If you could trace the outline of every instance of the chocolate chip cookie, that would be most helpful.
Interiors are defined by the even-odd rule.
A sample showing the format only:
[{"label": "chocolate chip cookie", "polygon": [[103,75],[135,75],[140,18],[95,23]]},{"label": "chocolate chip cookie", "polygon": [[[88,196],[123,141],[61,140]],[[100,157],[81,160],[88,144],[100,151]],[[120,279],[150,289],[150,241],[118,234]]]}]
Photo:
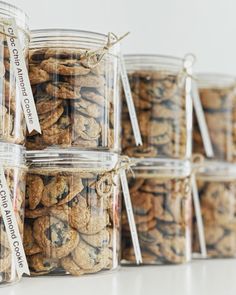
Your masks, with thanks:
[{"label": "chocolate chip cookie", "polygon": [[[191,200],[190,177],[174,177],[170,175],[165,178],[157,175],[151,175],[138,172],[135,178],[129,178],[129,185],[134,214],[141,250],[143,260],[143,264],[178,264],[188,262],[191,252],[190,243],[188,234],[191,228]],[[122,258],[124,263],[135,263],[135,259],[126,212],[123,210],[122,219]]]}]

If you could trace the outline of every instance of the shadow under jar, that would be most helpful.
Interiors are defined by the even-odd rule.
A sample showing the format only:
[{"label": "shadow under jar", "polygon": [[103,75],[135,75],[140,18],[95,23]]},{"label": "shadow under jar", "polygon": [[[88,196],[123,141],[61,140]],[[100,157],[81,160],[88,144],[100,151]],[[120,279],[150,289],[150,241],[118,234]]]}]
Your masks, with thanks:
[{"label": "shadow under jar", "polygon": [[[192,217],[191,204],[191,193],[190,180],[191,174],[190,163],[186,162],[151,160],[141,160],[134,169],[135,178],[129,178],[129,187],[141,250],[143,264],[179,264],[188,262],[191,258],[191,221]],[[135,257],[126,212],[122,211],[122,263],[135,264]]]},{"label": "shadow under jar", "polygon": [[[228,75],[214,74],[199,74],[197,78],[200,97],[202,103],[211,141],[213,146],[213,150],[214,154],[213,159],[217,161],[223,161],[236,162],[236,131],[235,127],[236,119],[236,91],[235,93],[236,78]],[[204,150],[202,139],[197,122],[195,119],[193,135],[193,151],[196,153],[200,153],[206,156]]]},{"label": "shadow under jar", "polygon": [[122,113],[122,149],[125,154],[131,157],[144,157],[173,158],[182,159],[191,157],[191,141],[192,119],[192,104],[191,100],[186,99],[186,76],[184,73],[184,60],[179,58],[165,56],[151,55],[126,55],[125,60],[127,71],[140,128],[143,142],[143,146],[136,147],[133,138],[131,124],[130,125],[128,110],[125,103]]},{"label": "shadow under jar", "polygon": [[[0,36],[0,141],[4,141],[12,143],[23,144],[25,143],[26,130],[26,126],[22,109],[20,92],[16,83],[14,68],[14,61],[10,59],[10,54],[7,43],[6,37],[2,33]],[[20,41],[25,57],[26,62],[28,62],[29,31],[28,30],[28,17],[23,11],[16,7],[4,2],[0,2],[0,18],[15,18],[17,26]]]},{"label": "shadow under jar", "polygon": [[67,150],[54,150],[47,153],[32,152],[27,155],[30,166],[29,172],[27,176],[26,195],[28,201],[26,207],[26,216],[24,234],[24,245],[31,274],[33,276],[49,274],[68,274],[79,276],[84,274],[97,273],[103,270],[113,270],[118,266],[120,249],[120,209],[118,177],[112,178],[110,170],[114,168],[118,155],[92,152],[71,152]]},{"label": "shadow under jar", "polygon": [[[25,188],[26,168],[23,156],[24,148],[18,145],[3,143],[1,143],[0,148],[0,165],[2,165],[4,170],[6,180],[12,200],[14,210],[17,222],[22,239],[23,239],[24,218],[25,198]],[[0,287],[9,284],[16,282],[19,280],[16,270],[14,256],[12,253],[10,246],[3,219],[0,210]]]},{"label": "shadow under jar", "polygon": [[96,62],[96,56],[88,60],[85,56],[86,51],[95,51],[100,49],[106,45],[107,39],[107,35],[83,31],[54,29],[56,30],[40,30],[32,32],[32,38],[30,46],[30,58],[29,62],[30,70],[29,75],[42,131],[42,134],[30,133],[27,138],[27,149],[31,150],[40,149],[44,149],[51,146],[64,147],[73,147],[90,150],[96,149],[115,151],[119,151],[120,147],[119,139],[120,137],[120,103],[119,74],[118,66],[119,44],[112,47],[96,65],[90,66],[91,63]]},{"label": "shadow under jar", "polygon": [[[220,163],[209,163],[200,168],[196,175],[201,208],[201,212],[203,219],[205,238],[206,242],[207,256],[209,258],[219,258],[236,257],[236,169],[232,164]],[[198,235],[195,217],[192,225],[194,225],[193,236],[193,253],[199,253],[200,251]]]}]

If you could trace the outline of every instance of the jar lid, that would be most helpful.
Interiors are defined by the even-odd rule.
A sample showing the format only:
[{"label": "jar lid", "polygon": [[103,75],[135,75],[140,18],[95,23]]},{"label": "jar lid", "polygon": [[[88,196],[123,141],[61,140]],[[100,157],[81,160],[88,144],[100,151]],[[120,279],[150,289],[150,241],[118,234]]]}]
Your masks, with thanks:
[{"label": "jar lid", "polygon": [[[47,47],[73,47],[86,50],[89,49],[95,49],[93,50],[99,49],[106,45],[108,39],[108,35],[100,33],[81,30],[74,30],[55,28],[50,29],[40,29],[31,31],[31,36],[30,49],[33,49]],[[120,47],[119,42],[109,49],[109,53],[116,55],[118,54]]]},{"label": "jar lid", "polygon": [[200,176],[205,177],[203,176],[215,178],[221,177],[219,178],[236,178],[236,165],[234,164],[224,162],[210,161],[205,161],[201,164],[195,164],[194,167],[195,168],[197,172],[196,172],[198,177]]},{"label": "jar lid", "polygon": [[191,174],[192,166],[191,162],[188,160],[163,159],[158,159],[151,158],[147,159],[131,159],[136,165],[131,168],[136,172],[140,173],[145,172],[152,174],[157,174],[161,176],[168,176],[173,177],[180,176],[186,176]]},{"label": "jar lid", "polygon": [[162,55],[152,54],[129,54],[124,56],[127,71],[145,70],[162,71],[169,71],[178,72],[183,68],[184,64],[184,59],[182,58],[175,57]]},{"label": "jar lid", "polygon": [[11,18],[15,18],[17,24],[19,28],[20,28],[28,33],[29,30],[28,25],[29,20],[28,16],[24,11],[17,7],[13,5],[3,1],[0,1],[0,17]]},{"label": "jar lid", "polygon": [[110,170],[114,168],[117,163],[118,159],[118,155],[114,153],[108,152],[85,151],[81,150],[73,149],[57,149],[50,148],[40,151],[26,151],[26,157],[27,163],[30,167],[39,168],[37,167],[44,168],[55,168],[59,167],[68,168],[77,167],[83,169],[99,169]]},{"label": "jar lid", "polygon": [[2,142],[0,142],[0,164],[4,165],[5,166],[23,166],[26,164],[25,159],[25,149],[24,147],[20,145]]},{"label": "jar lid", "polygon": [[196,76],[199,88],[217,88],[234,87],[236,82],[236,77],[231,75],[226,74],[210,73],[198,73]]}]

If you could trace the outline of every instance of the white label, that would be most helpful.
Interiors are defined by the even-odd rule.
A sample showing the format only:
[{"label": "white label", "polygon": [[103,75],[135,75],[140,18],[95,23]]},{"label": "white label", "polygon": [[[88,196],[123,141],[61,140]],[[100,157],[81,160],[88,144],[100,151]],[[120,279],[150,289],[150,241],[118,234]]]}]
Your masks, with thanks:
[{"label": "white label", "polygon": [[24,273],[30,275],[30,274],[25,254],[22,241],[19,230],[13,207],[9,190],[5,177],[4,170],[2,166],[0,166],[0,207],[1,213],[5,227],[11,249],[15,262],[17,274],[21,278]]},{"label": "white label", "polygon": [[39,121],[33,96],[31,88],[25,61],[24,55],[20,44],[18,32],[16,23],[14,19],[10,17],[4,24],[4,30],[7,35],[6,37],[8,46],[10,53],[11,62],[13,63],[13,67],[15,72],[16,82],[18,86],[21,97],[22,97],[21,102],[24,113],[27,126],[29,133],[30,133],[34,130],[41,134],[41,130]]},{"label": "white label", "polygon": [[122,188],[125,204],[127,214],[128,218],[131,235],[136,259],[136,263],[138,264],[142,263],[142,258],[139,241],[138,237],[137,230],[135,222],[134,217],[131,200],[129,190],[126,174],[125,169],[121,169],[120,172],[120,176]]},{"label": "white label", "polygon": [[142,140],[139,126],[136,113],[134,104],[131,91],[130,86],[124,61],[122,55],[120,55],[120,66],[121,78],[124,91],[125,95],[130,118],[133,131],[135,139],[136,145],[142,145]]},{"label": "white label", "polygon": [[201,208],[200,204],[198,190],[195,175],[192,175],[192,190],[193,198],[194,208],[197,224],[198,233],[200,246],[202,258],[206,258],[207,256],[206,244],[205,239],[205,235],[203,221],[201,212]]}]

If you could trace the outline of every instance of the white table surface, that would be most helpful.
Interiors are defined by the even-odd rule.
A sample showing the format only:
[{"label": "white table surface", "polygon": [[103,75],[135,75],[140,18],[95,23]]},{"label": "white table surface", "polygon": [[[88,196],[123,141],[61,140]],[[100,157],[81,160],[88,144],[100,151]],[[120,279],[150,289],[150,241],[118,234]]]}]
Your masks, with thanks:
[{"label": "white table surface", "polygon": [[92,275],[84,277],[47,277],[25,278],[19,283],[9,287],[0,288],[0,295],[72,295],[76,294],[81,295],[150,295],[212,295],[236,295],[236,259],[230,259],[228,260],[217,260],[195,261],[191,264],[176,266],[160,266],[122,267],[119,271],[108,274]]}]

